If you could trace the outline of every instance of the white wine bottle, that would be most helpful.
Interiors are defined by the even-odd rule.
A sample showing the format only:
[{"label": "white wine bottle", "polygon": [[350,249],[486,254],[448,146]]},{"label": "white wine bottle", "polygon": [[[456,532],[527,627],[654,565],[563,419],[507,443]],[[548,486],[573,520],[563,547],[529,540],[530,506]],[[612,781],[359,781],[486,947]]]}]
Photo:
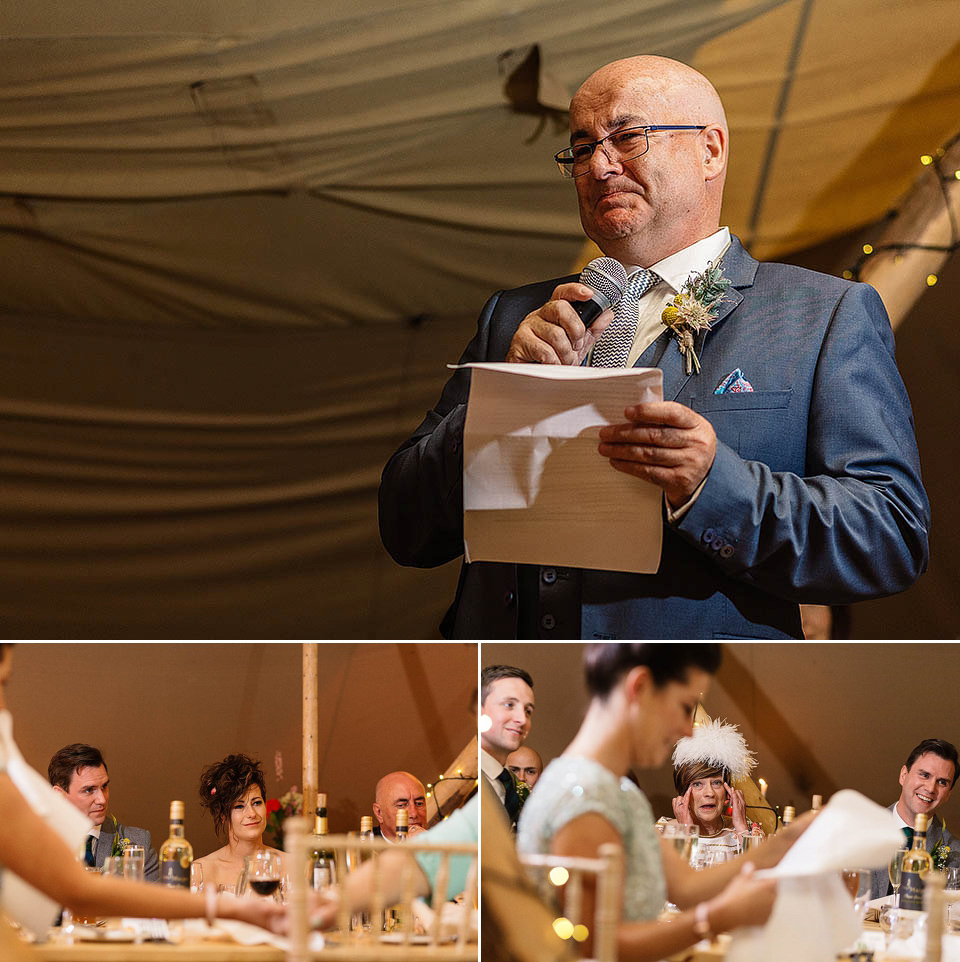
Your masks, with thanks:
[{"label": "white wine bottle", "polygon": [[160,871],[160,883],[167,886],[189,889],[190,883],[190,870],[193,859],[192,845],[186,840],[184,832],[184,803],[178,799],[170,802],[170,835],[161,847],[159,855]]},{"label": "white wine bottle", "polygon": [[407,841],[409,828],[409,817],[407,809],[401,809],[397,811],[396,832],[396,843],[404,843]]},{"label": "white wine bottle", "polygon": [[781,822],[781,831],[795,819],[796,815],[795,807],[791,805],[786,805],[783,810]]},{"label": "white wine bottle", "polygon": [[325,889],[336,881],[335,858],[333,852],[326,848],[325,841],[328,831],[327,798],[326,793],[318,793],[314,830],[314,834],[317,838],[313,855],[312,887],[316,890]]},{"label": "white wine bottle", "polygon": [[932,856],[926,851],[926,836],[928,816],[924,814],[916,814],[915,819],[914,832],[912,846],[903,857],[899,895],[900,908],[919,911],[923,910],[924,880],[926,876],[933,868]]}]

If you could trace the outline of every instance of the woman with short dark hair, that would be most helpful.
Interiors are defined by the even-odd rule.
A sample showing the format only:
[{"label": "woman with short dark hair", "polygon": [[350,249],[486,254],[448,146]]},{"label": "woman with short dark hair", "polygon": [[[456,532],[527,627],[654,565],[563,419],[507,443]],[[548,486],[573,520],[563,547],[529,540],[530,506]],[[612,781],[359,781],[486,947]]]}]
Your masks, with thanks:
[{"label": "woman with short dark hair", "polygon": [[214,890],[235,891],[239,876],[244,867],[244,858],[258,851],[271,851],[283,858],[283,853],[264,844],[262,836],[266,827],[267,815],[265,779],[259,762],[243,754],[231,754],[219,762],[207,766],[201,774],[199,792],[201,805],[212,815],[217,836],[226,840],[222,847],[194,861],[193,881],[205,889],[212,886]]}]

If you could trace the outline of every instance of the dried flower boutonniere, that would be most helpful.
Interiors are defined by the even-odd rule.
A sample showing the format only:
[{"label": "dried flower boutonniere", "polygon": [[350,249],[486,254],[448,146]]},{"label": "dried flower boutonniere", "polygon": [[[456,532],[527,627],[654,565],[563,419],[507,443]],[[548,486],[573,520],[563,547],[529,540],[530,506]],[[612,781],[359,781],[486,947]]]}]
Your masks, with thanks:
[{"label": "dried flower boutonniere", "polygon": [[130,839],[121,835],[120,828],[120,824],[115,816],[110,815],[114,822],[114,838],[111,850],[111,856],[122,856],[126,848],[130,847],[132,843]]},{"label": "dried flower boutonniere", "polygon": [[725,292],[732,282],[723,276],[721,268],[710,263],[702,273],[692,272],[684,283],[680,291],[663,310],[661,317],[662,323],[673,331],[680,353],[684,355],[686,374],[700,373],[700,364],[694,346],[694,336],[702,330],[709,330],[716,316]]}]

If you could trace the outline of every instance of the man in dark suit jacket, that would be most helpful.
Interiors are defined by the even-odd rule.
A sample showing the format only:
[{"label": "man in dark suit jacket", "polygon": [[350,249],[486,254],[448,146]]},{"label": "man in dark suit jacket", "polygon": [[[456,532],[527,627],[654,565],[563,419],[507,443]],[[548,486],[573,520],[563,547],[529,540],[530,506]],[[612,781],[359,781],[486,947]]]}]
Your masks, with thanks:
[{"label": "man in dark suit jacket", "polygon": [[[665,520],[660,569],[653,575],[479,562],[463,565],[456,598],[441,628],[448,636],[485,638],[802,637],[798,603],[840,604],[902,591],[924,571],[928,560],[928,502],[922,485],[909,401],[895,364],[890,323],[874,288],[784,265],[757,263],[719,222],[729,140],[721,102],[707,79],[683,64],[657,57],[640,57],[607,65],[588,78],[570,103],[571,149],[556,156],[574,180],[585,233],[629,271],[654,270],[654,285],[634,309],[636,328],[626,363],[661,368],[665,401],[626,408],[624,423],[603,428],[598,452],[611,466],[663,489]],[[448,381],[440,400],[384,469],[380,492],[380,523],[383,542],[398,563],[428,567],[445,563],[463,552],[462,440],[470,373],[461,369]],[[589,298],[591,290],[571,276],[494,294],[461,360],[576,364],[595,361],[591,350],[612,327],[609,310],[587,331],[570,303]],[[730,285],[709,330],[693,337],[695,360],[659,317],[688,278],[718,264]],[[590,491],[570,491],[570,512]]]},{"label": "man in dark suit jacket", "polygon": [[109,801],[109,775],[101,751],[91,746],[75,743],[61,749],[52,757],[48,767],[48,778],[52,786],[93,821],[94,826],[88,838],[85,858],[88,864],[102,868],[107,857],[120,850],[124,841],[144,849],[144,879],[150,881],[159,880],[158,852],[152,847],[150,832],[137,827],[124,825],[113,816],[107,817]]},{"label": "man in dark suit jacket", "polygon": [[[935,815],[936,810],[948,799],[960,773],[960,763],[956,746],[942,739],[925,739],[912,750],[900,772],[901,796],[890,808],[905,834],[907,842],[911,842],[917,813],[929,815],[925,849],[932,853],[939,849],[944,852],[945,864],[949,866],[960,866],[960,848],[955,837],[948,830],[942,817]],[[878,898],[893,892],[886,867],[871,872],[871,898]]]}]

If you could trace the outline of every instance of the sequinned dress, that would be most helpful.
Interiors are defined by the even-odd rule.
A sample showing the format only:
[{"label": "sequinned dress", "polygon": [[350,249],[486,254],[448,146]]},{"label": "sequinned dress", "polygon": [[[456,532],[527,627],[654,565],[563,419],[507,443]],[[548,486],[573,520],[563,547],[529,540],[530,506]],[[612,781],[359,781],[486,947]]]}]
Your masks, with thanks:
[{"label": "sequinned dress", "polygon": [[623,921],[654,921],[664,907],[666,894],[659,839],[650,804],[638,787],[627,778],[618,776],[597,762],[581,756],[560,756],[546,767],[522,809],[517,834],[517,850],[522,853],[549,854],[553,836],[570,821],[585,814],[597,814],[609,822],[620,837],[624,852],[625,868]]}]

